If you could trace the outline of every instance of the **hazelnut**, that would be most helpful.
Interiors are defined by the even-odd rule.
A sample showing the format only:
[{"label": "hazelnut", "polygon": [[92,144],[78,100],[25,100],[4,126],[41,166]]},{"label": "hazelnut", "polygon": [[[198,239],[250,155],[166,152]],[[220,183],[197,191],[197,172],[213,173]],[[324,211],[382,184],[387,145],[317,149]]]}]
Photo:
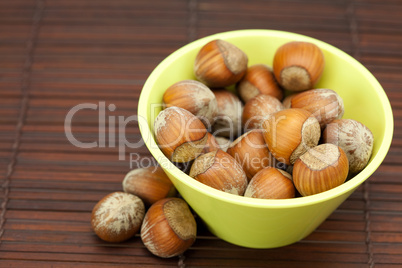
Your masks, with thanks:
[{"label": "hazelnut", "polygon": [[215,151],[219,149],[220,149],[220,147],[217,140],[216,139],[212,134],[208,132],[207,134],[208,136],[207,141],[202,152],[204,154],[210,152]]},{"label": "hazelnut", "polygon": [[145,204],[149,206],[161,199],[174,196],[176,193],[176,189],[171,181],[160,166],[151,166],[142,168],[134,169],[127,173],[122,183],[123,191],[138,196]]},{"label": "hazelnut", "polygon": [[190,176],[200,182],[218,190],[237,195],[243,195],[247,185],[247,178],[240,164],[231,156],[227,153],[221,150],[217,150],[206,154],[204,154],[195,159],[190,171]]},{"label": "hazelnut", "polygon": [[178,162],[189,162],[199,155],[202,151],[207,140],[207,131],[204,125],[200,120],[187,110],[177,107],[169,107],[158,114],[154,124],[155,137],[158,145],[161,150],[171,161]]},{"label": "hazelnut", "polygon": [[334,144],[340,147],[345,153],[349,162],[349,171],[351,175],[356,174],[362,170],[367,165],[372,153],[374,141],[373,135],[367,127],[358,121],[351,119],[337,119],[328,124],[323,132],[323,142]]},{"label": "hazelnut", "polygon": [[109,194],[100,200],[95,206],[92,211],[91,222],[92,227],[97,236],[103,240],[109,242],[122,242],[132,237],[139,231],[145,212],[144,204],[140,198],[132,194],[121,192],[116,192]]},{"label": "hazelnut", "polygon": [[218,112],[217,101],[214,94],[208,87],[201,83],[197,81],[193,80],[184,80],[176,83],[170,86],[165,92],[163,96],[163,103],[165,107],[169,107],[176,106],[187,110],[200,119],[207,127],[212,125],[214,119]]},{"label": "hazelnut", "polygon": [[228,139],[223,137],[215,137],[216,140],[219,146],[222,151],[226,152],[231,143],[232,142]]},{"label": "hazelnut", "polygon": [[330,89],[312,89],[293,95],[289,96],[284,102],[285,108],[301,108],[306,110],[312,113],[316,117],[319,122],[322,129],[330,122],[334,120],[342,117],[344,113],[344,106],[342,98],[334,91]]},{"label": "hazelnut", "polygon": [[216,137],[214,136],[210,133],[208,133],[208,138],[205,146],[202,152],[203,154],[218,150],[219,149],[223,150],[225,153],[231,142],[231,141],[225,138],[221,137]]},{"label": "hazelnut", "polygon": [[293,184],[292,179],[290,174],[282,170],[271,167],[266,167],[258,172],[251,180],[247,188],[244,196],[247,197],[267,199],[280,199],[295,198],[295,188]]},{"label": "hazelnut", "polygon": [[291,108],[291,101],[293,97],[297,95],[297,93],[293,93],[293,94],[286,96],[282,101],[282,103],[285,109]]},{"label": "hazelnut", "polygon": [[272,155],[279,161],[292,166],[296,160],[310,148],[315,147],[318,143],[320,138],[321,132],[320,126],[316,118],[309,112],[305,110],[296,108],[282,110],[273,114],[266,119],[263,124],[264,135],[264,139]]},{"label": "hazelnut", "polygon": [[246,74],[240,81],[237,85],[236,88],[242,100],[246,103],[252,98],[256,97],[257,95],[262,94],[269,95],[276,98],[280,101],[283,97],[283,92],[277,83],[271,68],[263,64],[257,64],[248,68]]},{"label": "hazelnut", "polygon": [[245,105],[243,110],[242,121],[245,131],[252,129],[258,129],[262,128],[262,124],[265,119],[270,115],[283,109],[284,108],[281,102],[277,99],[271,96],[261,94],[249,100]]},{"label": "hazelnut", "polygon": [[324,69],[325,62],[323,53],[319,47],[312,43],[306,42],[299,42],[295,41],[293,42],[289,42],[278,48],[274,56],[273,68],[276,79],[283,88],[292,91],[301,91],[313,88],[320,78]]},{"label": "hazelnut", "polygon": [[270,166],[274,167],[276,163],[276,159],[272,156],[265,142],[263,137],[262,130],[254,129],[244,134],[231,143],[231,144],[227,150],[227,153],[231,155],[242,167],[246,174],[249,181],[257,172],[258,172],[264,168]]},{"label": "hazelnut", "polygon": [[242,130],[241,120],[243,108],[243,104],[237,96],[231,92],[224,89],[213,91],[217,101],[218,105],[218,111],[216,116],[214,125],[212,127],[214,135],[226,137],[231,138],[236,137],[240,135]]},{"label": "hazelnut", "polygon": [[322,144],[310,149],[295,162],[293,169],[293,181],[296,188],[302,196],[308,196],[326,191],[341,185],[347,178],[349,168],[348,164],[348,160],[342,149],[335,145],[325,143],[327,144]]},{"label": "hazelnut", "polygon": [[248,59],[246,54],[236,46],[226,41],[218,39],[211,41],[202,47],[196,57],[194,68],[196,78],[207,85],[207,86],[216,88],[229,86],[238,82],[244,75],[247,69]]},{"label": "hazelnut", "polygon": [[187,204],[184,200],[177,198],[165,198],[153,204],[146,213],[141,229],[141,238],[146,248],[154,255],[164,258],[168,258],[180,255],[192,245],[196,239],[196,233],[197,231],[196,222]]}]

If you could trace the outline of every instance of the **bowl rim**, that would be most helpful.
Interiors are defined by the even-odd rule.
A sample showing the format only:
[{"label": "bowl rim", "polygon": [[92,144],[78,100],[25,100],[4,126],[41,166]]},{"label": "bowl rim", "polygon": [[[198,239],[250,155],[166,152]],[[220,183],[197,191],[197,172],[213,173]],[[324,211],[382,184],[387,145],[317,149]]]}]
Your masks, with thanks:
[{"label": "bowl rim", "polygon": [[[152,72],[146,81],[141,92],[138,103],[138,111],[137,115],[146,120],[139,120],[139,127],[142,138],[147,137],[144,141],[150,152],[164,170],[181,182],[192,188],[196,191],[215,199],[234,204],[243,206],[278,209],[311,205],[329,200],[353,191],[368,178],[380,165],[387,154],[391,144],[393,136],[394,123],[392,109],[388,98],[383,88],[374,76],[368,69],[355,59],[343,51],[323,41],[307,36],[291,32],[265,29],[245,29],[218,33],[201,38],[185,45],[172,53],[161,62]],[[366,167],[358,174],[341,185],[327,191],[310,196],[276,200],[274,199],[260,199],[234,195],[220,191],[201,183],[187,175],[171,163],[168,159],[157,146],[150,129],[148,125],[148,102],[150,90],[160,74],[174,61],[177,56],[184,54],[214,39],[223,39],[241,37],[246,37],[248,36],[271,36],[289,38],[296,40],[311,42],[330,52],[335,53],[361,72],[362,72],[373,86],[383,106],[385,117],[391,119],[384,122],[385,125],[383,141],[376,155]]]}]

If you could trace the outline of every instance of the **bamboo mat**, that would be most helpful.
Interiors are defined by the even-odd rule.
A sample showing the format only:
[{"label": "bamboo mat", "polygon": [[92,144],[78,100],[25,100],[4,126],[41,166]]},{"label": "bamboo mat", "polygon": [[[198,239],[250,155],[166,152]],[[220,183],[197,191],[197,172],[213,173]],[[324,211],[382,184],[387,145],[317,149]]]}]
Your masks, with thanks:
[{"label": "bamboo mat", "polygon": [[[0,218],[0,267],[176,267],[203,267],[401,267],[402,263],[402,55],[402,2],[395,0],[318,1],[208,0],[154,0],[146,1],[124,0],[20,0],[0,2],[0,184],[1,211]],[[169,54],[192,40],[218,32],[249,28],[272,29],[296,32],[317,38],[336,46],[358,59],[373,73],[383,86],[392,103],[395,120],[395,134],[391,149],[384,162],[371,178],[353,194],[311,235],[298,243],[282,248],[266,250],[247,249],[229,244],[213,236],[202,225],[195,244],[180,258],[162,259],[152,256],[143,246],[138,235],[123,244],[108,244],[100,241],[90,229],[90,214],[94,204],[109,192],[121,190],[121,181],[131,168],[129,154],[134,152],[140,161],[153,161],[145,146],[135,149],[126,148],[125,160],[119,160],[119,144],[123,137],[109,135],[109,130],[99,133],[99,125],[114,117],[117,126],[119,117],[125,118],[136,114],[138,98],[143,84],[155,66]],[[83,142],[98,142],[98,148],[79,149],[67,140],[64,130],[64,120],[69,111],[79,103],[116,108],[107,111],[106,119],[99,118],[98,110],[84,108],[73,117],[71,130],[77,140]],[[141,138],[136,122],[123,125],[127,140],[133,143]],[[109,138],[115,143],[110,147]],[[102,146],[103,136],[107,142]]]}]

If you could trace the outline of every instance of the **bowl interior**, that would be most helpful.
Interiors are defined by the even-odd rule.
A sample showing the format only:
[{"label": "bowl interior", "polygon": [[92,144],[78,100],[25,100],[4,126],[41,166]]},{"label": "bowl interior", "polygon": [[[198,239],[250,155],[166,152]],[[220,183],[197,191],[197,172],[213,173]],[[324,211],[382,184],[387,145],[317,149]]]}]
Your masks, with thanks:
[{"label": "bowl interior", "polygon": [[[382,87],[374,77],[364,66],[342,51],[330,45],[318,40],[297,34],[279,31],[267,30],[242,30],[213,35],[196,41],[185,46],[175,52],[165,59],[152,73],[145,84],[140,97],[138,111],[140,131],[147,147],[163,168],[175,178],[175,185],[183,183],[201,193],[225,201],[249,206],[266,207],[280,207],[299,206],[327,200],[345,193],[357,187],[375,171],[384,159],[391,144],[393,129],[393,118],[390,103]],[[246,198],[229,194],[213,189],[198,182],[189,177],[171,164],[156,145],[153,134],[154,119],[161,110],[162,97],[165,90],[175,82],[186,79],[195,79],[193,71],[194,60],[200,48],[209,41],[218,38],[226,40],[234,44],[244,51],[249,56],[249,65],[260,63],[272,66],[274,53],[278,47],[287,42],[295,40],[313,42],[321,48],[324,54],[326,62],[323,74],[316,88],[328,88],[334,90],[342,97],[345,107],[345,113],[343,117],[358,120],[367,126],[372,132],[374,136],[374,145],[372,157],[367,167],[352,179],[340,186],[320,194],[301,198],[282,200],[266,200]],[[179,192],[181,187],[177,185]]]}]

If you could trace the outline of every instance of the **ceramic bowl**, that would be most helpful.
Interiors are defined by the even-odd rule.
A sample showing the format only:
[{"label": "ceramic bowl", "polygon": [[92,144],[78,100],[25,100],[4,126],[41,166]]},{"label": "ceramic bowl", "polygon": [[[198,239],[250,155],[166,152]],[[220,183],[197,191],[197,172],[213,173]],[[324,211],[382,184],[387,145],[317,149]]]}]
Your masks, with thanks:
[{"label": "ceramic bowl", "polygon": [[[143,140],[153,156],[158,161],[182,196],[205,223],[212,233],[224,240],[237,245],[253,248],[271,248],[283,246],[297,242],[310,234],[379,167],[389,150],[393,133],[393,117],[390,103],[382,87],[373,75],[360,63],[344,52],[322,41],[294,33],[271,30],[239,30],[212,35],[195,41],[179,49],[170,55],[157,66],[146,81],[141,93],[138,106],[139,126]],[[165,90],[175,82],[186,79],[195,79],[193,67],[196,54],[202,46],[213,39],[223,39],[236,45],[248,55],[250,65],[261,63],[272,66],[274,54],[278,47],[287,42],[296,40],[312,42],[320,47],[324,53],[326,64],[323,74],[316,88],[328,88],[336,91],[344,100],[345,112],[343,117],[358,120],[367,126],[372,131],[375,140],[372,155],[369,163],[363,171],[340,186],[322,193],[306,197],[281,200],[267,200],[242,197],[216,190],[193,179],[174,166],[159,149],[154,139],[153,130],[154,121],[161,108],[162,97]]]}]

